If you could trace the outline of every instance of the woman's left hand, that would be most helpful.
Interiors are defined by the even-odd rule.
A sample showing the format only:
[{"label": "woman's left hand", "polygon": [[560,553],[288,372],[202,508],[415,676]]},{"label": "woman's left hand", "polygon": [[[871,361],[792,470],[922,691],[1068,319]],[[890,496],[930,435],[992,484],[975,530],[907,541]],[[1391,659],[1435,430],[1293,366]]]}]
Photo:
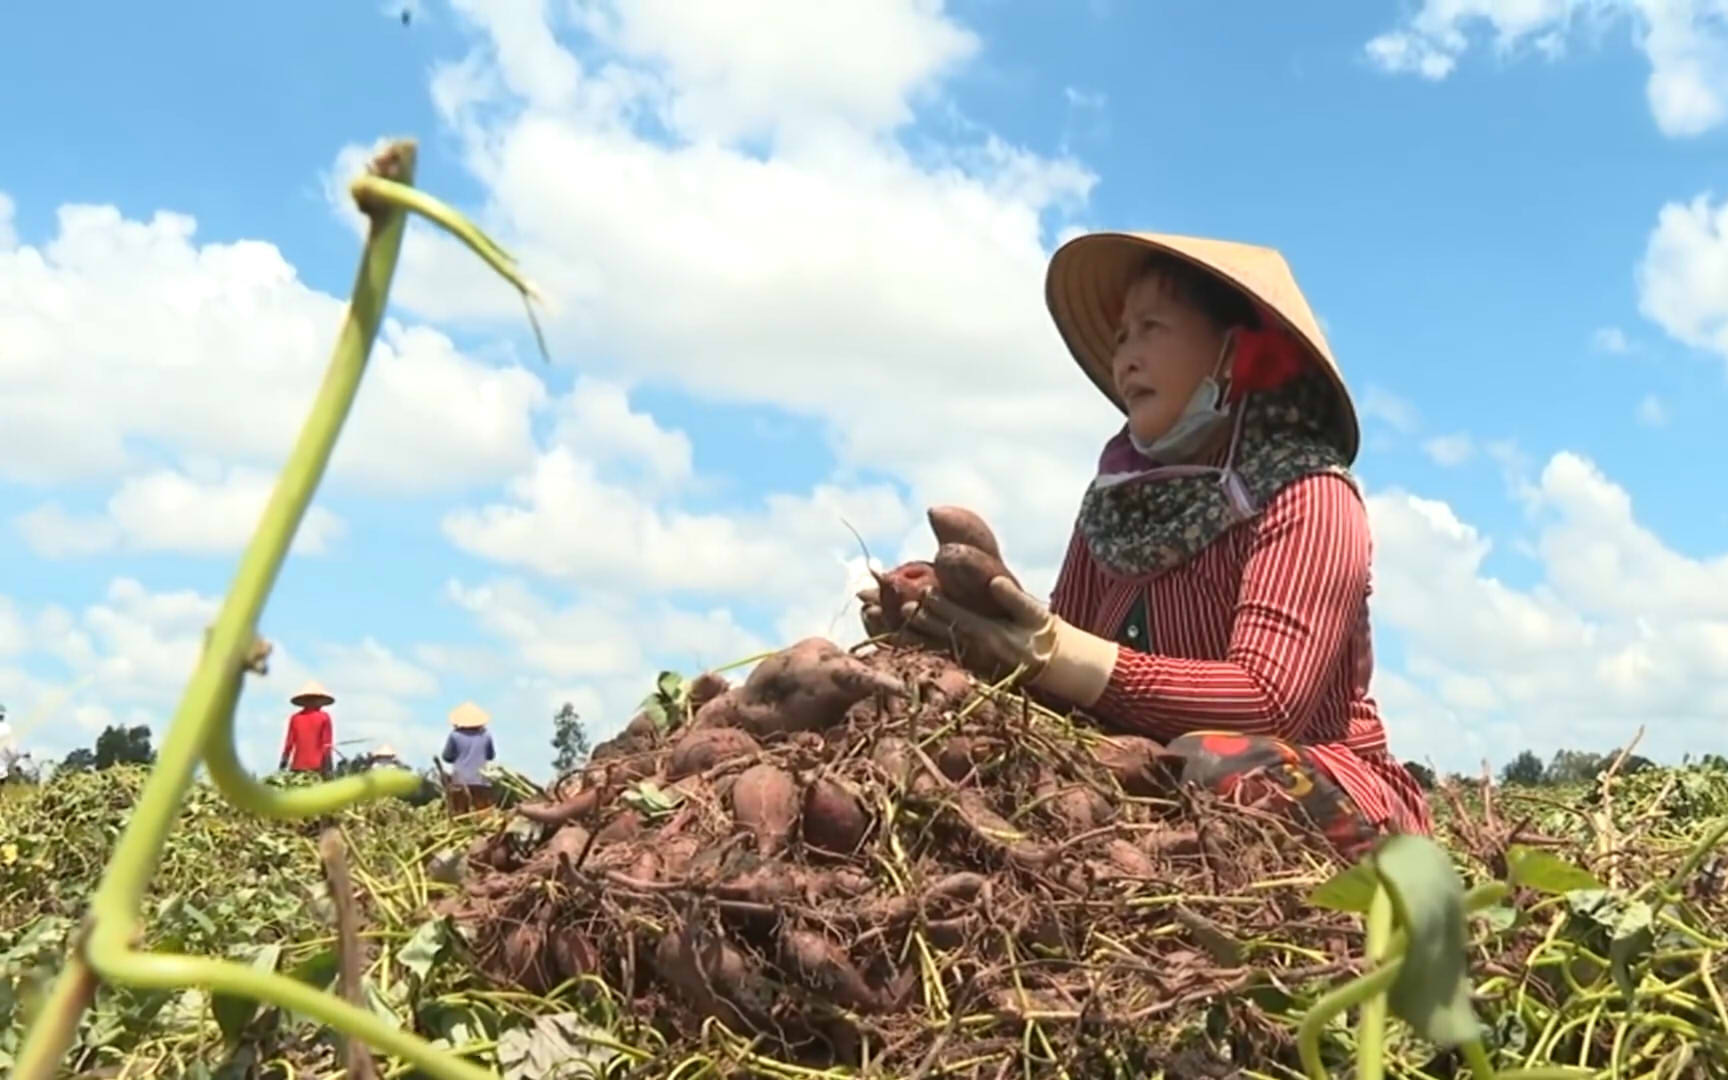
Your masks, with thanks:
[{"label": "woman's left hand", "polygon": [[953,643],[962,663],[990,677],[1019,669],[1030,684],[1082,707],[1091,706],[1101,695],[1115,666],[1117,645],[1075,627],[1060,618],[1007,577],[998,576],[988,583],[993,598],[1008,617],[1000,618],[975,612],[937,594],[903,605],[902,616],[911,627],[934,640]]}]

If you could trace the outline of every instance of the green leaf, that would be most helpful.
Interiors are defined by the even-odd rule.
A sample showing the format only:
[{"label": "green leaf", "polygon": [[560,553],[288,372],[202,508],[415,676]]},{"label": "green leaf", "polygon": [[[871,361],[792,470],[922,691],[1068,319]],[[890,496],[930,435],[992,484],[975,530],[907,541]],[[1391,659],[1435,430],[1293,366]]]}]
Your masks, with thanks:
[{"label": "green leaf", "polygon": [[644,699],[639,708],[640,713],[649,717],[655,725],[657,732],[664,736],[670,729],[671,723],[671,713],[656,693]]},{"label": "green leaf", "polygon": [[1444,1048],[1479,1038],[1480,1028],[1470,1004],[1463,883],[1447,853],[1436,842],[1421,836],[1402,834],[1388,838],[1372,856],[1375,870],[1390,896],[1399,923],[1407,932],[1408,944],[1399,974],[1388,994],[1389,1007],[1420,1036]]},{"label": "green leaf", "polygon": [[[230,1045],[237,1045],[246,1028],[256,1016],[259,1003],[254,999],[218,993],[211,996],[210,1003],[211,1010],[223,1035]],[[257,948],[250,965],[256,970],[266,972],[275,972],[280,958],[281,948],[279,944],[270,944]]]},{"label": "green leaf", "polygon": [[671,671],[661,671],[658,676],[656,684],[659,695],[667,702],[676,704],[681,700],[685,691],[684,679],[679,673]]},{"label": "green leaf", "polygon": [[1379,880],[1370,862],[1362,862],[1345,869],[1311,891],[1307,899],[1310,905],[1326,909],[1347,912],[1366,913]]},{"label": "green leaf", "polygon": [[503,1080],[590,1080],[604,1076],[606,1069],[619,1055],[619,1051],[594,1040],[612,1038],[606,1030],[587,1023],[574,1013],[539,1016],[530,1027],[512,1029],[503,1033],[498,1040],[497,1054]]},{"label": "green leaf", "polygon": [[411,938],[396,954],[397,961],[420,981],[424,981],[449,944],[445,919],[428,919],[420,925]]},{"label": "green leaf", "polygon": [[206,935],[215,936],[217,932],[217,928],[214,922],[198,907],[189,901],[185,901],[180,907],[180,912],[191,918]]},{"label": "green leaf", "polygon": [[1501,904],[1490,907],[1477,912],[1474,916],[1485,923],[1493,933],[1502,933],[1513,928],[1517,924],[1518,914],[1516,909],[1508,905]]},{"label": "green leaf", "polygon": [[1653,912],[1649,904],[1639,901],[1625,903],[1612,926],[1609,953],[1611,975],[1622,994],[1629,998],[1634,994],[1639,980],[1631,969],[1649,954],[1653,944]]},{"label": "green leaf", "polygon": [[643,780],[621,794],[620,798],[628,805],[651,818],[665,815],[676,809],[683,801],[682,792],[662,788],[651,780]]},{"label": "green leaf", "polygon": [[1515,845],[1507,851],[1510,884],[1534,889],[1541,892],[1558,895],[1582,889],[1601,889],[1601,883],[1587,870],[1548,852]]}]

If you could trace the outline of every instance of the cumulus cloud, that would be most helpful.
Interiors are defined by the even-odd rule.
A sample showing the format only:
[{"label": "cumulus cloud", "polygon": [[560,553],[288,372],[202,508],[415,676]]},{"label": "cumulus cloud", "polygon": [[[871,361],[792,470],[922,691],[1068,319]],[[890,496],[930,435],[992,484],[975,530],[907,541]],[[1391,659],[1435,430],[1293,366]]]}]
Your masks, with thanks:
[{"label": "cumulus cloud", "polygon": [[1696,136],[1719,126],[1728,115],[1728,2],[1716,0],[1423,0],[1391,29],[1371,39],[1365,46],[1366,57],[1382,70],[1436,80],[1447,78],[1472,46],[1473,33],[1480,31],[1491,40],[1494,53],[1505,60],[1527,50],[1553,61],[1564,54],[1571,40],[1585,31],[1597,35],[1616,23],[1630,23],[1636,43],[1650,65],[1645,96],[1660,131],[1672,137]]},{"label": "cumulus cloud", "polygon": [[1460,432],[1433,437],[1425,441],[1423,445],[1424,452],[1437,464],[1447,467],[1453,467],[1467,462],[1474,456],[1475,448],[1474,441],[1468,433]]},{"label": "cumulus cloud", "polygon": [[[30,608],[0,596],[0,694],[25,743],[39,758],[59,757],[77,746],[85,746],[107,724],[147,725],[159,741],[200,655],[205,632],[217,613],[220,599],[188,589],[153,590],[135,578],[117,577],[109,582],[99,599],[75,611],[57,603]],[[274,769],[289,709],[288,696],[308,678],[317,677],[335,692],[338,740],[390,741],[406,752],[432,753],[441,737],[440,715],[430,716],[424,703],[442,689],[434,673],[369,636],[356,643],[314,641],[304,644],[273,639],[268,674],[246,676],[236,719],[236,738],[245,764],[259,772]]]},{"label": "cumulus cloud", "polygon": [[1419,411],[1410,401],[1383,387],[1369,383],[1360,393],[1357,405],[1360,416],[1382,422],[1398,433],[1407,435],[1416,431],[1420,425]]},{"label": "cumulus cloud", "polygon": [[[90,515],[70,514],[52,500],[18,516],[14,523],[34,553],[49,558],[95,555],[116,550],[216,555],[240,550],[250,540],[276,481],[274,476],[252,469],[233,469],[198,477],[169,468],[128,477],[108,500],[103,513]],[[294,539],[293,550],[299,554],[321,554],[346,530],[341,520],[327,508],[310,506]]]},{"label": "cumulus cloud", "polygon": [[[733,5],[583,5],[569,21],[550,16],[538,5],[462,5],[478,39],[471,54],[436,71],[432,97],[466,148],[465,162],[486,190],[476,215],[491,226],[562,308],[546,322],[554,357],[581,356],[587,374],[625,387],[670,386],[701,399],[766,406],[821,423],[843,470],[879,470],[903,479],[914,502],[970,501],[1024,543],[1023,560],[1054,564],[1097,449],[1121,418],[1077,373],[1042,307],[1042,279],[1050,234],[1073,223],[1095,179],[1079,162],[1015,146],[974,124],[956,123],[953,138],[901,139],[905,119],[941,102],[943,80],[972,54],[971,33],[928,0],[901,0],[807,13],[792,5],[751,4],[762,33],[705,35],[702,27],[743,17]],[[427,312],[473,309],[473,290],[426,285],[402,291],[404,305]],[[835,18],[861,20],[843,62],[831,63]],[[521,318],[513,299],[495,317]]]},{"label": "cumulus cloud", "polygon": [[[1406,660],[1401,670],[1386,673],[1388,721],[1395,739],[1446,752],[1424,725],[1445,722],[1448,740],[1461,731],[1474,732],[1481,742],[1470,749],[1503,763],[1528,744],[1545,754],[1561,746],[1605,748],[1625,742],[1640,723],[1649,723],[1643,751],[1671,760],[1712,740],[1728,714],[1728,554],[1699,560],[1674,551],[1637,520],[1629,494],[1578,453],[1552,455],[1525,492],[1536,523],[1536,584],[1518,588],[1488,570],[1492,542],[1441,502],[1391,488],[1369,498],[1378,551],[1373,612],[1380,629],[1397,631]],[[1448,769],[1470,767],[1459,749],[1448,753]]]},{"label": "cumulus cloud", "polygon": [[[257,241],[197,244],[193,218],[162,210],[146,220],[126,219],[113,206],[61,206],[56,235],[45,244],[0,248],[0,407],[12,452],[0,460],[0,477],[36,485],[139,475],[163,454],[213,458],[232,465],[273,469],[284,459],[317,390],[343,315],[345,300],[307,288],[274,245]],[[333,479],[387,492],[425,492],[487,481],[519,467],[533,457],[532,412],[546,401],[544,385],[528,371],[482,363],[461,353],[443,333],[390,320],[382,329],[362,391],[333,458]]]},{"label": "cumulus cloud", "polygon": [[1599,351],[1614,354],[1623,354],[1631,350],[1631,342],[1623,330],[1617,327],[1604,327],[1596,330],[1592,338],[1593,346]]},{"label": "cumulus cloud", "polygon": [[1661,208],[1636,271],[1640,310],[1675,339],[1694,348],[1709,350],[1728,359],[1728,201],[1715,203],[1703,193],[1684,203],[1672,202]]},{"label": "cumulus cloud", "polygon": [[785,642],[769,642],[740,624],[726,607],[683,608],[638,594],[588,592],[579,600],[561,605],[517,578],[499,578],[475,585],[452,579],[446,586],[447,599],[474,616],[479,626],[515,660],[516,677],[498,688],[500,707],[516,714],[550,717],[562,701],[570,700],[587,719],[591,738],[605,738],[623,728],[660,669],[692,673],[745,659]]}]

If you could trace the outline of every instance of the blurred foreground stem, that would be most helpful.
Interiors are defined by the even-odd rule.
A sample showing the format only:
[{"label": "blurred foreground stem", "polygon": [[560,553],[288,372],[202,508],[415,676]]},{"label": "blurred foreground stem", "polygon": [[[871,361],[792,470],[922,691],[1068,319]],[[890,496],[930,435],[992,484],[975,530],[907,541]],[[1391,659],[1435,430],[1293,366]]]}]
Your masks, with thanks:
[{"label": "blurred foreground stem", "polygon": [[80,1019],[93,998],[97,981],[140,988],[170,989],[192,987],[250,998],[305,1014],[444,1080],[481,1080],[492,1075],[349,1003],[286,976],[216,959],[138,951],[145,933],[139,908],[196,767],[202,759],[219,788],[238,806],[264,816],[293,819],[326,815],[371,798],[412,794],[420,779],[406,771],[380,770],[296,790],[274,789],[248,776],[234,751],[232,721],[245,671],[260,670],[268,649],[256,636],[257,622],[351,410],[388,300],[409,211],[418,212],[455,234],[525,295],[532,292],[507,255],[452,209],[411,187],[417,151],[410,139],[388,143],[350,190],[370,224],[346,315],[318,396],[246,550],[129,821],[117,843],[66,964],[26,1037],[13,1074],[20,1080],[49,1080],[75,1038]]}]

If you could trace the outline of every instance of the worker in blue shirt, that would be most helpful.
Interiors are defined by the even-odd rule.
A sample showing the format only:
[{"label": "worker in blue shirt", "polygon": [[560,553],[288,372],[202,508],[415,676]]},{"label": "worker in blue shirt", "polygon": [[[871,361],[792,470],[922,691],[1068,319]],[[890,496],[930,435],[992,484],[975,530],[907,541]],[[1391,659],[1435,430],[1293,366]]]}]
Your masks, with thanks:
[{"label": "worker in blue shirt", "polygon": [[481,771],[485,764],[495,758],[495,747],[488,728],[489,715],[472,702],[463,702],[448,715],[452,728],[441,753],[442,760],[452,765],[452,775],[446,803],[453,814],[491,807],[494,802],[491,780]]}]

